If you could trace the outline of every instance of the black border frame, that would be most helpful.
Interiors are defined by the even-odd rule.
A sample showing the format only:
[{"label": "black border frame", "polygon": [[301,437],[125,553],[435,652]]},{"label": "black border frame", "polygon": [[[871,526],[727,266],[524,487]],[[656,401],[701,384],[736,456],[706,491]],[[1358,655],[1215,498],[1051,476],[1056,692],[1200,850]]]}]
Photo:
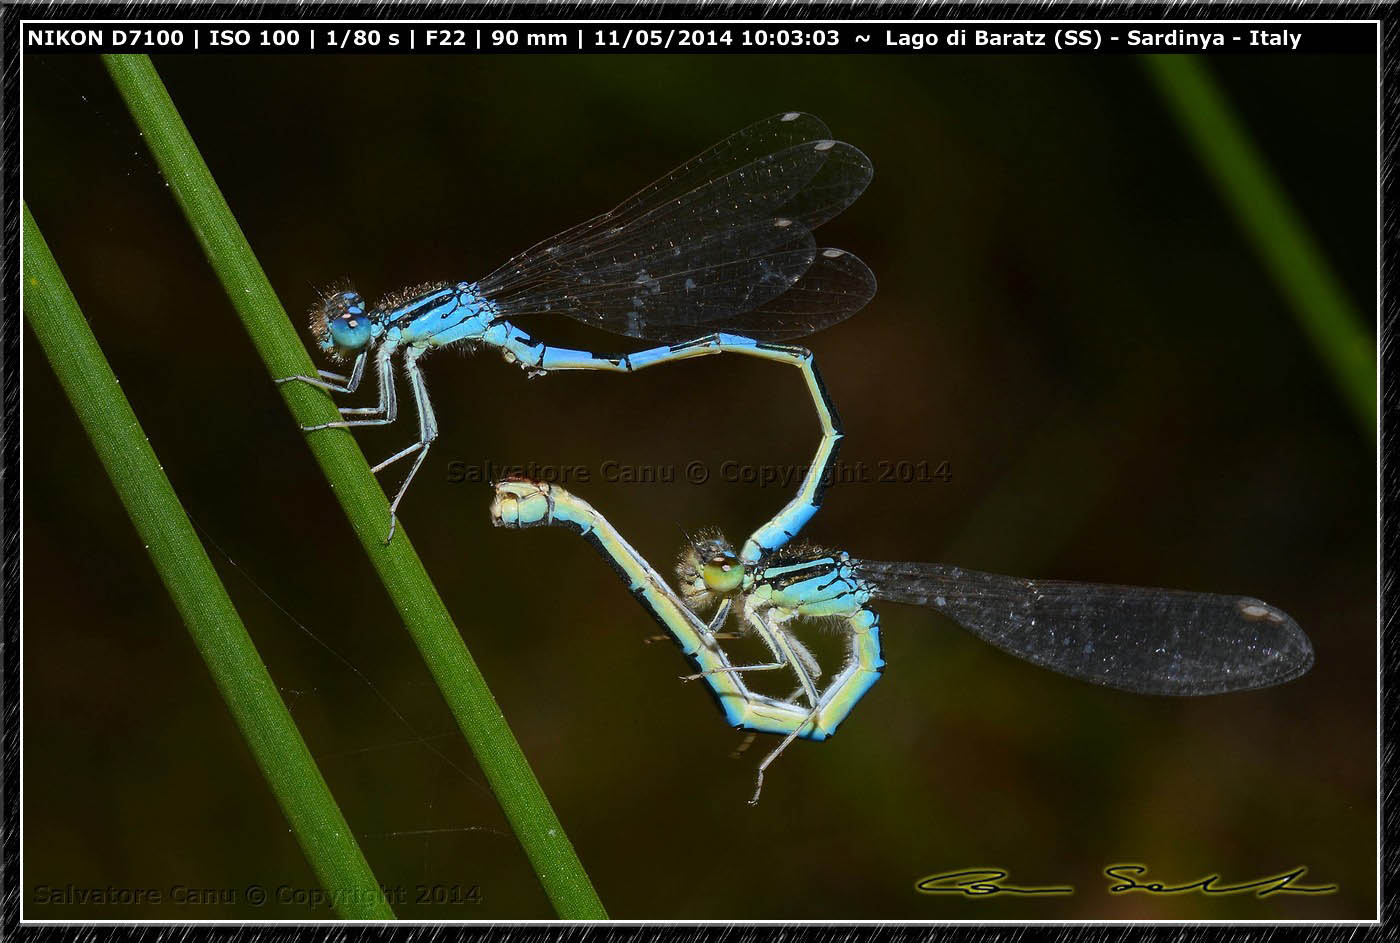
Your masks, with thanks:
[{"label": "black border frame", "polygon": [[[1386,457],[1396,440],[1394,418],[1400,409],[1400,392],[1389,382],[1400,356],[1393,338],[1397,304],[1391,291],[1396,268],[1392,248],[1400,235],[1400,214],[1396,214],[1396,123],[1400,118],[1396,8],[1382,4],[1054,3],[795,3],[542,3],[460,4],[312,3],[304,5],[255,3],[0,4],[0,224],[4,238],[0,267],[0,613],[3,622],[0,732],[1,854],[0,936],[13,939],[156,938],[194,933],[223,936],[244,932],[237,924],[20,924],[19,847],[19,455],[19,219],[19,106],[20,20],[27,19],[401,20],[558,19],[617,20],[948,20],[1101,19],[1378,20],[1381,28],[1381,238],[1378,359],[1380,392],[1379,467],[1381,706],[1380,824],[1381,829],[1379,924],[1163,924],[1021,923],[995,925],[993,939],[1016,941],[1038,926],[1061,938],[1170,940],[1198,933],[1219,939],[1242,935],[1269,940],[1296,936],[1314,940],[1344,934],[1350,939],[1377,939],[1396,917],[1392,893],[1400,861],[1395,842],[1384,839],[1400,832],[1400,813],[1393,798],[1399,756],[1390,733],[1400,712],[1393,689],[1400,662],[1394,654],[1396,577],[1390,565],[1400,548],[1394,517],[1400,502],[1400,474]],[[723,939],[737,932],[740,943],[802,932],[814,939],[861,941],[878,937],[899,940],[962,936],[980,931],[985,924],[888,924],[668,924],[675,932]],[[607,940],[653,939],[656,924],[594,925],[556,923],[452,925],[457,938],[485,939],[510,926],[516,939]],[[377,926],[277,922],[259,925],[249,934],[268,941],[334,933],[338,939],[359,940],[383,931]],[[401,932],[437,935],[438,926],[405,923]]]}]

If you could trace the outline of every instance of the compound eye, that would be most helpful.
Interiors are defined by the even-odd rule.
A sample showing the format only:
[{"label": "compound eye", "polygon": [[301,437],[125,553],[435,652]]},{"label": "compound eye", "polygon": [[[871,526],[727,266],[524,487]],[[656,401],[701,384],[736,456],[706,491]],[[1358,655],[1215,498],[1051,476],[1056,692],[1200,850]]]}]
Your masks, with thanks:
[{"label": "compound eye", "polygon": [[350,290],[340,292],[331,298],[327,306],[331,311],[350,316],[361,316],[365,314],[365,309],[363,300],[357,292]]},{"label": "compound eye", "polygon": [[348,311],[330,321],[329,326],[330,338],[335,347],[349,351],[359,350],[367,345],[371,338],[371,322],[361,309],[357,312]]},{"label": "compound eye", "polygon": [[714,593],[725,596],[734,594],[741,589],[745,575],[745,568],[735,555],[726,553],[713,556],[702,568],[702,577],[707,588]]}]

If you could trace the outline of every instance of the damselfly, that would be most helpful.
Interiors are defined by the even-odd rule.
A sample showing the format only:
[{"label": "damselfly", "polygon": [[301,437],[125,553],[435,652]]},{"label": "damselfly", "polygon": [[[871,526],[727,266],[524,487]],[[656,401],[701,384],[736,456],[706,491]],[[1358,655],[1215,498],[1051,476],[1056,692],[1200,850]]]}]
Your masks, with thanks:
[{"label": "damselfly", "polygon": [[[1249,690],[1285,683],[1307,672],[1314,659],[1310,641],[1292,617],[1254,598],[1158,589],[1008,577],[937,564],[862,561],[842,552],[787,546],[753,564],[745,563],[718,532],[702,533],[683,550],[677,568],[681,591],[678,596],[597,511],[559,486],[516,479],[498,483],[491,511],[494,523],[504,527],[565,526],[580,532],[624,574],[633,593],[672,636],[700,671],[686,680],[703,679],[712,687],[729,722],[738,728],[786,735],[758,766],[754,804],[761,793],[764,771],[796,738],[822,740],[830,736],[879,678],[883,664],[875,599],[929,607],[1004,651],[1073,678],[1140,694],[1195,696]],[[795,634],[795,626],[815,619],[836,626],[848,645],[842,668],[821,687],[821,666]],[[736,610],[742,630],[758,635],[772,653],[771,663],[732,665],[716,637]],[[741,678],[744,673],[785,669],[795,672],[800,687],[788,700],[751,693]]]},{"label": "damselfly", "polygon": [[[826,126],[813,116],[791,111],[756,123],[703,152],[609,211],[533,246],[479,281],[421,286],[389,297],[370,309],[355,291],[341,291],[325,299],[313,314],[313,328],[325,353],[352,361],[348,375],[320,370],[317,377],[287,377],[342,394],[356,391],[372,358],[380,387],[377,406],[341,409],[342,421],[304,427],[307,431],[393,423],[398,415],[391,361],[400,354],[419,417],[419,440],[374,466],[375,473],[411,455],[415,461],[391,502],[390,539],[401,500],[439,431],[418,360],[429,350],[454,344],[494,348],[534,376],[560,370],[634,371],[662,363],[719,353],[737,353],[790,364],[801,369],[822,427],[822,441],[797,495],[746,542],[741,555],[749,562],[782,545],[805,524],[819,506],[825,472],[834,459],[841,435],[839,419],[807,350],[773,342],[802,337],[839,322],[864,306],[875,294],[875,277],[859,259],[844,250],[818,247],[811,231],[854,202],[873,176],[870,160],[855,147],[832,139]],[[556,313],[628,337],[665,342],[664,346],[626,354],[597,354],[548,346],[531,338],[507,319],[535,313]]]}]

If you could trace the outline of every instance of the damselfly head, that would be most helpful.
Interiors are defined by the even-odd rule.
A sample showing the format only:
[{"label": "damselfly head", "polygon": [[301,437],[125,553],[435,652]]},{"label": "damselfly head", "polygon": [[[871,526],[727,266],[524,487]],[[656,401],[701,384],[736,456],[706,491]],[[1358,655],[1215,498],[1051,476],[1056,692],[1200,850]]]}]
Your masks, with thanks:
[{"label": "damselfly head", "polygon": [[702,531],[683,548],[677,563],[677,573],[682,595],[692,608],[698,609],[741,592],[744,587],[747,570],[725,538],[716,531]]},{"label": "damselfly head", "polygon": [[343,290],[327,297],[312,311],[312,329],[319,341],[321,349],[327,353],[342,356],[350,356],[357,353],[371,342],[373,335],[373,323],[359,294],[351,290]]}]

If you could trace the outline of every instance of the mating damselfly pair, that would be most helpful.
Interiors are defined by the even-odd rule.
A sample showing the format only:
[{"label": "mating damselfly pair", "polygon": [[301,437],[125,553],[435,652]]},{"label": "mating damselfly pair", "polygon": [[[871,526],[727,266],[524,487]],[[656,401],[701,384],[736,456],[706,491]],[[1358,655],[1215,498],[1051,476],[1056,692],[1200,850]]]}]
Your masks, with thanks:
[{"label": "mating damselfly pair", "polygon": [[[879,677],[883,661],[874,599],[930,606],[994,645],[1062,674],[1139,693],[1189,695],[1212,694],[1276,685],[1308,670],[1312,646],[1293,620],[1273,606],[1245,597],[1010,578],[930,564],[876,563],[789,543],[815,513],[842,435],[839,419],[807,349],[778,343],[815,333],[852,315],[875,295],[875,278],[849,251],[818,247],[812,231],[854,202],[872,178],[871,161],[808,114],[789,112],[760,121],[693,158],[613,209],[539,243],[476,282],[431,284],[390,296],[372,309],[352,290],[326,297],[312,318],[323,351],[351,361],[349,372],[292,378],[343,394],[357,390],[372,359],[380,392],[375,406],[341,409],[343,420],[306,430],[392,424],[398,416],[392,361],[400,358],[419,417],[418,440],[375,466],[376,472],[411,456],[414,463],[390,503],[389,540],[403,496],[439,431],[418,359],[434,348],[456,345],[494,348],[534,376],[567,369],[624,372],[715,353],[739,353],[799,367],[822,425],[822,440],[798,492],[772,519],[755,530],[737,552],[717,533],[704,533],[682,551],[679,596],[596,510],[561,488],[520,480],[499,483],[492,518],[503,527],[566,525],[586,535],[626,577],[631,588],[692,661],[735,727],[785,736],[759,766],[756,802],[766,767],[795,739],[826,739]],[[606,355],[549,346],[526,335],[509,318],[552,312],[628,337],[663,343],[640,352]],[[828,679],[797,631],[813,619],[837,625],[848,646],[843,666]],[[761,665],[734,665],[720,643],[730,618],[763,641],[773,659]],[[798,689],[786,699],[755,694],[743,680],[746,673],[783,670],[794,673]]]},{"label": "mating damselfly pair", "polygon": [[[796,739],[822,740],[829,737],[879,678],[883,666],[879,616],[869,603],[880,600],[930,607],[978,637],[1011,654],[1070,677],[1134,693],[1185,696],[1218,694],[1278,685],[1304,674],[1314,661],[1311,643],[1293,619],[1277,608],[1254,598],[1149,588],[1015,578],[938,564],[862,561],[845,552],[791,544],[747,566],[718,532],[704,532],[683,547],[677,567],[679,595],[594,508],[559,486],[513,478],[498,483],[490,511],[494,525],[509,528],[560,526],[581,534],[611,562],[640,603],[654,616],[699,671],[685,680],[704,679],[714,693],[728,721],[736,728],[785,736],[760,763],[751,805],[758,801],[766,768]],[[822,670],[797,633],[822,626],[841,634],[847,648],[841,669],[820,685]],[[774,658],[764,664],[734,665],[720,643],[721,631],[734,614],[742,630],[760,638]],[[744,682],[744,674],[783,669],[794,672],[799,689],[784,700],[752,692]]]}]

